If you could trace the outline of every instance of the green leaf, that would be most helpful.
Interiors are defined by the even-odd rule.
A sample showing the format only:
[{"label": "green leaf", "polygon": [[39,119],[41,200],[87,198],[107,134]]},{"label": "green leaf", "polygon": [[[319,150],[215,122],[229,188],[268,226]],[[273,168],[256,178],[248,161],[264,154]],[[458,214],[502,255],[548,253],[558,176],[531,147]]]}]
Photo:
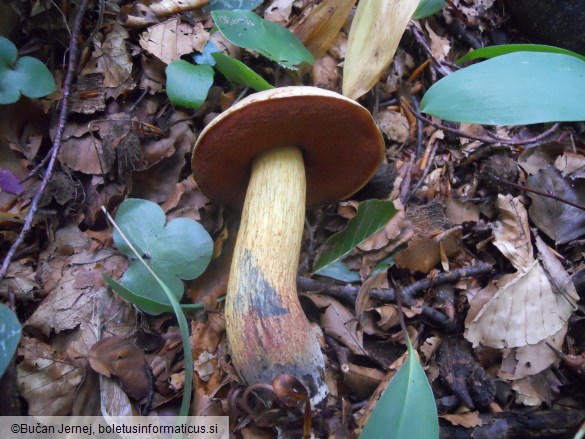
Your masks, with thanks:
[{"label": "green leaf", "polygon": [[413,15],[412,19],[421,19],[433,15],[447,5],[446,0],[421,0],[418,6]]},{"label": "green leaf", "polygon": [[14,312],[4,305],[0,303],[0,377],[2,377],[13,357],[17,349],[21,334],[21,326],[17,317]]},{"label": "green leaf", "polygon": [[394,251],[394,253],[389,256],[376,264],[369,276],[370,278],[373,277],[379,273],[383,271],[387,271],[388,269],[389,268],[395,264],[395,254],[397,254],[403,247],[404,246],[400,246],[399,248]]},{"label": "green leaf", "polygon": [[573,56],[582,60],[585,61],[585,57],[575,52],[565,49],[547,45],[527,44],[511,44],[505,45],[490,46],[471,51],[457,60],[455,64],[461,64],[467,61],[478,59],[487,59],[506,54],[518,52],[533,52],[558,53]]},{"label": "green leaf", "polygon": [[252,88],[257,91],[272,89],[275,88],[243,63],[220,52],[215,52],[210,55],[216,61],[216,67],[229,81]]},{"label": "green leaf", "polygon": [[446,120],[491,125],[519,125],[559,121],[585,121],[585,62],[575,57],[557,53],[517,52],[504,55],[476,64],[453,73],[437,82],[427,91],[421,103],[421,111]]},{"label": "green leaf", "polygon": [[236,11],[220,10],[211,13],[216,25],[226,38],[234,44],[250,50],[254,50],[287,68],[294,69],[303,62],[310,64],[314,62],[313,57],[296,36],[285,27],[263,19],[253,12],[237,10]]},{"label": "green leaf", "polygon": [[211,54],[219,51],[218,47],[212,41],[208,41],[204,47],[202,53],[193,56],[194,61],[198,64],[207,64],[211,66],[215,66],[216,62],[212,57]]},{"label": "green leaf", "polygon": [[439,438],[439,428],[437,410],[432,390],[409,339],[406,337],[408,352],[408,358],[400,369],[392,379],[378,401],[359,437],[361,439],[397,438],[404,439],[432,439]]},{"label": "green leaf", "polygon": [[353,282],[359,282],[361,279],[359,272],[353,271],[348,268],[341,260],[337,260],[317,272],[312,273],[316,275],[328,277],[339,281],[348,283]]},{"label": "green leaf", "polygon": [[229,10],[235,10],[237,9],[242,10],[252,10],[259,6],[262,2],[262,0],[210,0],[210,8],[212,11],[224,9]]},{"label": "green leaf", "polygon": [[[117,281],[105,274],[101,274],[108,286],[127,301],[137,306],[147,312],[154,315],[166,312],[173,312],[173,307],[167,303],[160,302],[136,293]],[[179,304],[180,308],[184,311],[192,311],[203,308],[204,304]]]},{"label": "green leaf", "polygon": [[[146,255],[149,247],[156,237],[164,228],[166,218],[163,210],[156,203],[145,200],[128,198],[122,202],[118,208],[116,215],[116,221],[122,231],[128,240],[138,251],[142,255]],[[116,229],[113,233],[113,239],[116,247],[130,257],[134,258],[133,252]]]},{"label": "green leaf", "polygon": [[127,199],[120,206],[116,215],[116,221],[127,242],[117,230],[114,231],[114,242],[119,249],[134,260],[122,277],[122,283],[130,290],[135,292],[145,298],[168,305],[167,293],[143,264],[137,258],[128,243],[132,245],[149,266],[163,282],[176,300],[181,300],[185,288],[181,279],[190,280],[201,275],[209,263],[213,250],[213,241],[205,229],[198,223],[190,219],[178,218],[171,221],[165,226],[165,214],[158,204],[146,200],[134,199]]},{"label": "green leaf", "polygon": [[47,95],[53,92],[56,88],[54,79],[47,67],[40,60],[30,57],[23,57],[17,60],[17,54],[16,47],[6,38],[0,36],[0,104],[7,104],[16,102],[20,98],[21,94],[31,98],[39,98]]},{"label": "green leaf", "polygon": [[167,94],[172,104],[175,105],[193,109],[198,109],[203,105],[213,81],[213,69],[208,65],[194,65],[183,60],[177,60],[169,64],[166,69],[167,83]]},{"label": "green leaf", "polygon": [[356,216],[350,220],[344,230],[330,237],[327,242],[329,248],[321,254],[314,267],[314,271],[318,272],[334,262],[344,257],[348,254],[358,245],[385,226],[398,211],[390,201],[376,200],[368,200],[359,204]]}]

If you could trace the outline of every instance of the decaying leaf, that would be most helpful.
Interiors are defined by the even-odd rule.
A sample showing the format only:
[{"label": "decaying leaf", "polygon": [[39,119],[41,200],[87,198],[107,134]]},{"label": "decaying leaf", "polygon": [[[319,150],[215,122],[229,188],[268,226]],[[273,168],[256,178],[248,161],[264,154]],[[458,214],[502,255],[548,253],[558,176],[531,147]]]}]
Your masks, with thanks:
[{"label": "decaying leaf", "polygon": [[105,337],[93,345],[88,355],[89,363],[93,370],[102,375],[109,377],[115,376],[119,378],[125,391],[136,400],[140,401],[147,397],[152,383],[152,373],[146,362],[144,351],[128,340],[118,336]]},{"label": "decaying leaf", "polygon": [[359,4],[350,30],[344,67],[342,91],[345,96],[355,100],[370,90],[378,81],[388,67],[392,60],[401,37],[414,11],[418,5],[418,0],[362,0]]},{"label": "decaying leaf", "polygon": [[526,210],[521,202],[519,197],[514,198],[510,195],[503,195],[499,194],[497,202],[497,206],[499,209],[499,219],[494,223],[493,232],[495,238],[494,245],[509,259],[512,264],[518,271],[522,271],[533,264],[534,260],[527,214]]},{"label": "decaying leaf", "polygon": [[358,328],[358,322],[354,315],[338,301],[330,297],[324,295],[308,293],[304,295],[311,300],[314,304],[322,310],[321,321],[321,326],[324,332],[349,348],[352,353],[359,355],[365,355],[363,344],[362,335]]},{"label": "decaying leaf", "polygon": [[449,258],[456,255],[462,251],[461,232],[460,227],[456,227],[430,238],[425,238],[414,241],[409,244],[408,248],[397,254],[395,260],[398,267],[420,272],[424,273],[428,273],[445,257]]},{"label": "decaying leaf", "polygon": [[65,354],[56,352],[52,347],[35,339],[23,336],[19,350],[19,355],[24,357],[23,361],[17,365],[17,377],[20,393],[27,402],[29,415],[58,416],[64,416],[70,413],[76,390],[83,380],[86,372],[84,368],[76,367]]},{"label": "decaying leaf", "polygon": [[139,42],[141,47],[162,61],[163,63],[168,64],[184,55],[195,51],[202,52],[209,39],[209,33],[203,29],[203,24],[199,22],[194,26],[181,22],[178,17],[150,27],[142,34]]},{"label": "decaying leaf", "polygon": [[324,0],[315,7],[299,25],[294,28],[294,33],[303,43],[316,59],[321,58],[327,51],[336,38],[355,4],[355,0]]},{"label": "decaying leaf", "polygon": [[558,332],[563,326],[574,310],[574,305],[563,295],[554,293],[551,283],[545,271],[539,261],[535,261],[526,271],[503,276],[494,284],[495,288],[488,286],[478,293],[479,297],[485,289],[495,290],[495,294],[487,302],[475,315],[470,308],[466,321],[466,328],[465,337],[476,346],[480,344],[495,348],[518,347],[537,343]]},{"label": "decaying leaf", "polygon": [[448,421],[454,426],[460,425],[466,428],[472,428],[482,426],[482,422],[478,411],[471,412],[467,412],[462,414],[450,414],[440,415],[440,417]]},{"label": "decaying leaf", "polygon": [[[529,211],[531,219],[541,231],[551,238],[558,244],[564,244],[585,235],[585,212],[564,202],[534,193],[527,193],[532,201]],[[547,168],[539,170],[537,174],[527,177],[527,186],[534,189],[558,196],[581,205],[585,205],[585,184],[584,180],[571,181],[562,177],[559,171]]]},{"label": "decaying leaf", "polygon": [[202,7],[208,4],[210,0],[161,0],[160,2],[151,4],[150,8],[157,16],[162,17],[166,17],[171,15],[189,11]]}]

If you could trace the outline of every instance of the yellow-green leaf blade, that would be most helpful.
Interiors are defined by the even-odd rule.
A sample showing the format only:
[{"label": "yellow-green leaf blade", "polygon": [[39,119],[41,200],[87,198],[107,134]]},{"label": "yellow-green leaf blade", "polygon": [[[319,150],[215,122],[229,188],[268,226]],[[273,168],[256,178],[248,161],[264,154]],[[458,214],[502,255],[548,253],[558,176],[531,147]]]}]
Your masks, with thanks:
[{"label": "yellow-green leaf blade", "polygon": [[419,4],[418,0],[361,0],[358,5],[348,38],[348,44],[344,66],[342,90],[344,95],[353,99],[357,99],[371,89],[377,82],[391,63],[403,33],[413,13]]}]

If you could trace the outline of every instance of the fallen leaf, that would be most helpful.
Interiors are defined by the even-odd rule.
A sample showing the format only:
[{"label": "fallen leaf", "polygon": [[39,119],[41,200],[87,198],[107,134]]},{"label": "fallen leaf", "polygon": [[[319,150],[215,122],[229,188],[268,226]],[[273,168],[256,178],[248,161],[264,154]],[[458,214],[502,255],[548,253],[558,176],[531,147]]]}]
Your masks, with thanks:
[{"label": "fallen leaf", "polygon": [[315,7],[293,30],[295,34],[303,43],[316,59],[322,58],[338,36],[350,13],[355,3],[355,0],[324,0]]},{"label": "fallen leaf", "polygon": [[203,28],[203,24],[199,22],[194,26],[181,22],[179,18],[174,18],[150,27],[144,32],[141,35],[139,43],[142,48],[156,57],[166,64],[178,59],[183,55],[191,53],[194,51],[202,52],[209,39],[209,33]]},{"label": "fallen leaf", "polygon": [[[531,219],[538,228],[558,244],[564,244],[585,235],[585,212],[561,201],[530,192],[528,195],[532,201],[529,211]],[[558,170],[550,169],[542,169],[527,178],[527,187],[564,198],[574,203],[585,205],[585,184],[583,180],[572,181],[562,178]]]},{"label": "fallen leaf", "polygon": [[450,422],[452,425],[459,426],[459,425],[465,428],[472,428],[482,426],[482,422],[478,411],[474,411],[461,414],[450,414],[440,415],[440,417]]},{"label": "fallen leaf", "polygon": [[359,355],[366,355],[363,345],[362,335],[358,328],[358,322],[354,315],[338,301],[328,296],[311,293],[303,294],[312,301],[316,306],[322,310],[321,321],[321,326],[326,335],[328,335],[349,348],[352,353]]},{"label": "fallen leaf", "polygon": [[480,344],[496,348],[504,348],[519,347],[531,344],[536,344],[559,331],[571,315],[574,309],[573,305],[562,295],[554,293],[548,277],[539,262],[535,261],[528,271],[505,275],[496,282],[497,289],[493,295],[474,317],[470,312],[466,320],[465,338],[473,343],[474,347]]},{"label": "fallen leaf", "polygon": [[400,143],[404,143],[409,139],[410,127],[408,120],[405,116],[398,112],[394,111],[385,110],[379,112],[377,124],[380,129],[386,136],[390,140]]},{"label": "fallen leaf", "polygon": [[496,204],[499,210],[499,217],[493,226],[494,244],[518,271],[523,271],[534,264],[532,243],[530,239],[530,231],[528,223],[528,218],[526,210],[519,197],[514,198],[510,195],[504,195],[500,194]]},{"label": "fallen leaf", "polygon": [[72,365],[62,353],[58,353],[50,346],[36,339],[23,336],[18,353],[25,358],[17,366],[17,380],[20,393],[28,404],[28,414],[33,416],[37,415],[48,416],[65,416],[70,413],[77,388],[82,382],[85,376],[85,369]]},{"label": "fallen leaf", "polygon": [[125,391],[138,402],[148,397],[152,381],[150,369],[146,362],[144,351],[128,340],[118,336],[113,336],[101,339],[93,345],[88,355],[89,363],[93,370],[102,375],[109,377],[113,376],[119,378]]}]

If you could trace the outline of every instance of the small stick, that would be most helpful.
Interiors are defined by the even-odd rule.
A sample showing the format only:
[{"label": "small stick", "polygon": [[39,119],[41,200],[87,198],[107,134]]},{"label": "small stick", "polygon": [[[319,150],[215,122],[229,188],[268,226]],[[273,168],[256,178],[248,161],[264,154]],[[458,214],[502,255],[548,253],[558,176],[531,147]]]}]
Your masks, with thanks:
[{"label": "small stick", "polygon": [[6,276],[9,266],[18,248],[22,243],[32,228],[32,224],[42,198],[47,187],[60,150],[60,149],[68,114],[71,89],[76,68],[79,48],[78,43],[81,25],[89,0],[82,0],[78,8],[74,21],[73,31],[71,35],[68,67],[63,87],[63,98],[57,126],[57,130],[52,148],[50,152],[50,157],[47,168],[40,185],[33,197],[31,203],[24,225],[18,237],[9,250],[0,269],[0,281]]}]

